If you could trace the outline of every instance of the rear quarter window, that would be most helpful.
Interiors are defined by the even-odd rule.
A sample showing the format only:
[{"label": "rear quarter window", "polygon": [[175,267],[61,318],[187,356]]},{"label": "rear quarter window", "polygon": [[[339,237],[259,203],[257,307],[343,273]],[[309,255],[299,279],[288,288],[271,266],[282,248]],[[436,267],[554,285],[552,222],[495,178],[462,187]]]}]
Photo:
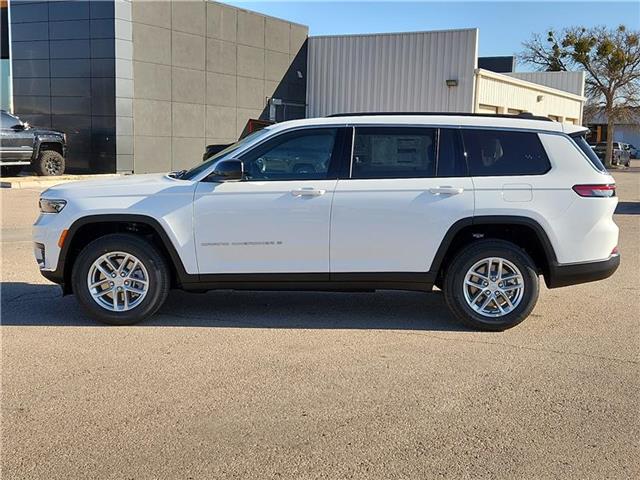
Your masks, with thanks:
[{"label": "rear quarter window", "polygon": [[551,166],[547,155],[537,133],[486,129],[462,130],[463,141],[469,169],[469,175],[474,176],[508,176],[541,175],[549,171]]},{"label": "rear quarter window", "polygon": [[[606,169],[602,162],[588,143],[583,135],[570,136],[578,147],[585,155],[589,161],[595,168],[601,172],[606,173]],[[600,146],[600,144],[597,145]]]}]

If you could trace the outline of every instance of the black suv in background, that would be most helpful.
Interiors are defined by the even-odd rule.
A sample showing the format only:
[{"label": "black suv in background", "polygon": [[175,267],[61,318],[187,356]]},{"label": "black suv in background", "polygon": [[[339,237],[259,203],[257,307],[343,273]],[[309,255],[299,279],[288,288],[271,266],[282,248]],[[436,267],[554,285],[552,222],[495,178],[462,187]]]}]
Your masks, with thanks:
[{"label": "black suv in background", "polygon": [[36,174],[46,176],[61,175],[65,172],[66,134],[56,131],[32,127],[27,123],[22,122],[19,118],[3,110],[0,110],[0,169],[3,177],[18,175],[23,168],[30,165]]}]

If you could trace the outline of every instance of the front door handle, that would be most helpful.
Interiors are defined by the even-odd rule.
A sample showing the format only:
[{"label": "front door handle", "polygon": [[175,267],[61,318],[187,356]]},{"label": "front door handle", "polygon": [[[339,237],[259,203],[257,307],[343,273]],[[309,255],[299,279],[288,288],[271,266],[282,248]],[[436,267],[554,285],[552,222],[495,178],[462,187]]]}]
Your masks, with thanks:
[{"label": "front door handle", "polygon": [[326,192],[326,190],[320,189],[316,189],[312,187],[305,188],[297,189],[291,191],[292,195],[298,197],[312,197],[324,195]]},{"label": "front door handle", "polygon": [[448,195],[455,195],[460,194],[465,190],[461,187],[443,186],[433,188],[429,189],[430,193],[437,195],[441,194]]}]

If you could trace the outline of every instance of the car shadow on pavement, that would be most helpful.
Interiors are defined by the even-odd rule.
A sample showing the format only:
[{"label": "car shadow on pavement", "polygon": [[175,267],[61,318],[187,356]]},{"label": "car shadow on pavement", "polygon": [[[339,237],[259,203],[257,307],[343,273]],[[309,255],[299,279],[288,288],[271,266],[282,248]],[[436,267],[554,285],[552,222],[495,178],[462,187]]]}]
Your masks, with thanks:
[{"label": "car shadow on pavement", "polygon": [[[157,314],[141,323],[140,327],[206,327],[231,328],[333,329],[383,329],[406,330],[463,331],[468,330],[455,321],[445,305],[443,295],[439,292],[429,294],[413,292],[382,291],[374,293],[275,292],[227,291],[217,291],[200,294],[172,291],[164,305]],[[81,309],[73,296],[62,297],[61,290],[57,285],[14,282],[1,283],[1,325],[8,326],[82,326],[98,327],[103,325],[88,317]]]},{"label": "car shadow on pavement", "polygon": [[640,215],[640,202],[619,202],[615,210],[615,214],[632,215]]}]

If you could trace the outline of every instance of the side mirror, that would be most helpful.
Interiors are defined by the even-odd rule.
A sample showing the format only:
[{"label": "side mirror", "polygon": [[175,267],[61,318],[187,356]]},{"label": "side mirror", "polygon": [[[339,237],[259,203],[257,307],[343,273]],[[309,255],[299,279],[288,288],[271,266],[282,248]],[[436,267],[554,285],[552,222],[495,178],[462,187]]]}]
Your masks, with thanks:
[{"label": "side mirror", "polygon": [[23,131],[26,129],[25,125],[21,124],[17,124],[13,126],[12,125],[12,130],[17,131]]},{"label": "side mirror", "polygon": [[237,159],[229,159],[218,162],[213,171],[207,178],[207,181],[214,182],[241,181],[244,176],[244,166],[242,161]]}]

